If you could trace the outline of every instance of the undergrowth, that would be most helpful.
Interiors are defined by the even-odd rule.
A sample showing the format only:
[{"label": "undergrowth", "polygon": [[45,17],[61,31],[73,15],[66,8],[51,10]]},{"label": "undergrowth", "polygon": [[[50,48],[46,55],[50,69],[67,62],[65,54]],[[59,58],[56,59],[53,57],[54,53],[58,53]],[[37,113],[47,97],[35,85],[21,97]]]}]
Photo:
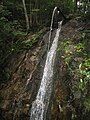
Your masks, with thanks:
[{"label": "undergrowth", "polygon": [[[61,58],[67,66],[67,70],[71,80],[71,84],[72,84],[71,88],[70,88],[72,93],[73,93],[73,102],[72,102],[74,105],[77,100],[80,101],[79,105],[74,106],[74,110],[75,109],[76,109],[75,107],[78,106],[78,109],[82,107],[83,106],[82,110],[85,112],[82,113],[82,117],[86,117],[85,116],[90,110],[90,99],[89,95],[90,91],[90,63],[89,48],[88,50],[89,43],[88,32],[85,32],[85,30],[81,32],[80,31],[80,36],[81,36],[79,40],[76,40],[76,41],[70,38],[63,40],[62,39],[62,43],[61,41],[59,45],[58,52],[62,53],[61,54]],[[72,113],[74,114],[74,118],[73,119],[79,118],[78,117],[76,112]],[[71,86],[67,86],[69,87]]]}]

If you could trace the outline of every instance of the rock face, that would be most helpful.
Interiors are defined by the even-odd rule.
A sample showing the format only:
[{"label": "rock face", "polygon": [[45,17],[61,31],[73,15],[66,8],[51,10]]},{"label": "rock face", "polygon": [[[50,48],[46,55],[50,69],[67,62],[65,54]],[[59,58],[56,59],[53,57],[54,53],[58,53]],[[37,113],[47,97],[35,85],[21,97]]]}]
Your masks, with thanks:
[{"label": "rock face", "polygon": [[[30,116],[30,110],[32,103],[35,99],[36,95],[38,91],[42,76],[46,58],[47,51],[48,39],[49,32],[47,32],[43,37],[42,39],[38,41],[34,48],[31,49],[22,53],[11,58],[10,62],[8,65],[8,67],[11,72],[11,77],[7,84],[0,89],[0,96],[1,101],[0,106],[0,112],[1,120],[29,120]],[[47,120],[70,120],[72,115],[73,108],[72,105],[69,105],[68,102],[73,99],[73,94],[72,96],[71,91],[72,85],[71,87],[72,81],[69,75],[68,76],[67,66],[68,66],[63,59],[65,56],[65,55],[74,53],[75,50],[73,45],[69,46],[69,48],[70,52],[65,54],[57,51],[57,57],[56,59],[54,83],[51,101],[48,111],[47,116]],[[75,20],[71,20],[62,27],[62,29],[60,37],[60,43],[65,40],[70,39],[70,40],[75,42],[77,44],[81,37],[79,32],[78,29],[83,25],[79,26],[79,23]],[[51,41],[52,41],[55,35],[55,31],[56,30],[52,31],[52,37]],[[74,58],[77,60],[82,60],[82,58]]]},{"label": "rock face", "polygon": [[[39,88],[39,85],[42,77],[45,61],[47,53],[48,40],[49,32],[47,32],[43,37],[43,38],[39,40],[35,47],[27,51],[25,51],[22,53],[16,55],[12,57],[8,65],[7,69],[10,71],[11,75],[10,80],[6,83],[8,84],[3,85],[0,90],[1,99],[0,108],[0,113],[2,117],[2,119],[9,120],[17,119],[15,120],[22,119],[29,119],[30,108],[32,103],[32,101],[34,101],[36,95]],[[53,31],[53,33],[52,37],[54,37],[55,33],[55,31]]]}]

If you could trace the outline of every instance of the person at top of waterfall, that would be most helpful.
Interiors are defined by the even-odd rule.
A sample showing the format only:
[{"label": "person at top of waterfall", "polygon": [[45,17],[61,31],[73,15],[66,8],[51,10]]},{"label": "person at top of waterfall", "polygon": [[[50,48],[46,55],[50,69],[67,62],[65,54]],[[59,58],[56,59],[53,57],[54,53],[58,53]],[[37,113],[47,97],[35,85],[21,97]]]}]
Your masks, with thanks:
[{"label": "person at top of waterfall", "polygon": [[57,29],[58,27],[58,22],[59,22],[64,19],[66,19],[64,15],[61,10],[57,7],[56,11],[55,12],[53,22],[52,29],[55,28]]}]

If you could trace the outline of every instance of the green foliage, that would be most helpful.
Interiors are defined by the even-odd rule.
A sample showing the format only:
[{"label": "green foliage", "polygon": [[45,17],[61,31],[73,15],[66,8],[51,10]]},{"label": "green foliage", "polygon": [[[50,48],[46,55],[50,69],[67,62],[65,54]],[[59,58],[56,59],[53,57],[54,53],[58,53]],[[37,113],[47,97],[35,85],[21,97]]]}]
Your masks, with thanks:
[{"label": "green foliage", "polygon": [[80,36],[78,42],[75,42],[75,40],[69,38],[67,39],[62,40],[62,43],[60,39],[59,49],[58,47],[58,53],[59,51],[61,55],[61,59],[64,61],[68,68],[67,67],[67,72],[68,72],[72,80],[71,79],[72,83],[72,90],[75,98],[73,99],[78,99],[80,100],[80,104],[82,104],[82,105],[86,111],[90,111],[90,99],[89,95],[90,81],[90,61],[88,49],[89,45],[89,38],[87,37],[89,33],[89,30],[88,32],[83,31],[78,35]]},{"label": "green foliage", "polygon": [[90,97],[89,97],[85,99],[84,104],[84,105],[89,112],[90,110]]},{"label": "green foliage", "polygon": [[89,72],[90,66],[90,59],[85,60],[83,63],[82,62],[79,66],[79,71],[81,75],[81,78],[79,84],[79,89],[83,91],[85,90],[88,83],[90,79],[90,70]]},{"label": "green foliage", "polygon": [[82,43],[77,43],[79,44],[75,46],[75,48],[77,52],[82,52],[80,51],[84,50],[84,44]]},{"label": "green foliage", "polygon": [[[16,19],[13,12],[16,8],[14,4],[15,3],[10,2],[12,3],[8,2],[6,2],[0,5],[0,83],[7,81],[9,77],[9,72],[8,74],[5,68],[8,62],[8,60],[9,56],[13,53],[12,51],[12,47],[15,43],[16,44],[17,41],[20,36],[24,36],[26,34],[23,32],[23,28],[20,23],[18,19],[16,21]],[[22,11],[21,14],[22,16]]]},{"label": "green foliage", "polygon": [[[71,43],[70,39],[65,39],[63,43],[62,41],[60,45],[61,47],[57,50],[60,51],[61,51],[61,49],[64,54],[65,55],[61,57],[64,58],[65,63],[66,63],[68,66],[72,59],[72,50],[71,49],[75,50],[74,49],[72,45],[72,41]],[[64,48],[64,49],[63,50],[63,48]]]},{"label": "green foliage", "polygon": [[12,45],[11,51],[14,53],[22,52],[22,51],[31,49],[38,41],[41,37],[43,35],[43,31],[42,30],[38,32],[31,36],[31,38],[27,40],[26,38],[23,40],[24,39],[20,40],[20,39]]}]

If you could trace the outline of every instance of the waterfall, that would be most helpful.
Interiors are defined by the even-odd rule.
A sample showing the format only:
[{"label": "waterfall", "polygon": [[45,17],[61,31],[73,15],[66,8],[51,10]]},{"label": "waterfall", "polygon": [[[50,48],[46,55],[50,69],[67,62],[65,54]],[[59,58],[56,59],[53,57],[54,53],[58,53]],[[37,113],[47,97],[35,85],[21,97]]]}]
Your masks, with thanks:
[{"label": "waterfall", "polygon": [[52,90],[53,76],[53,71],[56,54],[56,51],[58,42],[59,36],[61,29],[62,22],[63,21],[59,22],[58,29],[57,28],[56,34],[51,47],[49,51],[48,52],[45,65],[43,75],[41,82],[41,83],[38,93],[36,97],[36,100],[33,102],[31,110],[30,120],[45,120],[46,114],[48,107],[51,95]]},{"label": "waterfall", "polygon": [[54,16],[55,12],[57,9],[57,7],[55,7],[53,11],[51,22],[50,29],[49,37],[48,48],[48,52],[49,50],[50,45],[51,33],[53,28],[52,24],[53,26]]}]

